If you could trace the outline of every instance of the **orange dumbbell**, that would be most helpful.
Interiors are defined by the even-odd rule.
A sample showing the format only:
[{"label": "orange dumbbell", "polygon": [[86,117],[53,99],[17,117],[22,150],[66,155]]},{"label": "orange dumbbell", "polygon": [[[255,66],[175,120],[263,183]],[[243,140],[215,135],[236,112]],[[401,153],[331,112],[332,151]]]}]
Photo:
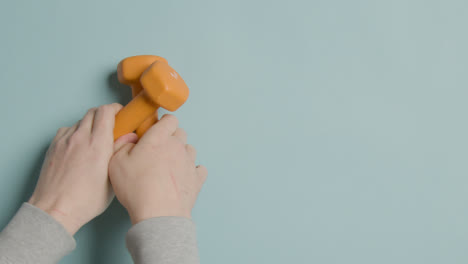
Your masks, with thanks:
[{"label": "orange dumbbell", "polygon": [[[134,98],[123,108],[117,113],[115,122],[114,135],[114,140],[121,136],[136,130],[144,130],[145,127],[150,127],[154,122],[149,125],[145,119],[152,118],[157,121],[154,114],[159,107],[165,108],[170,111],[176,111],[187,99],[190,91],[184,81],[176,71],[168,65],[165,59],[160,60],[156,59],[141,75],[139,79],[140,85],[138,85],[138,74],[146,63],[137,63],[138,59],[126,61],[123,61],[118,68],[119,76],[119,81],[132,86],[132,91]],[[151,60],[151,56],[147,55],[140,58],[148,64]],[[142,124],[142,129],[139,128]]]},{"label": "orange dumbbell", "polygon": [[[134,56],[123,59],[119,64],[117,68],[117,74],[119,82],[130,86],[132,90],[132,97],[137,96],[142,90],[140,79],[143,72],[153,63],[157,61],[168,63],[167,60],[162,57],[153,55],[137,55],[139,56]],[[146,131],[153,125],[158,121],[157,111],[145,120],[136,130],[136,133],[140,139]]]},{"label": "orange dumbbell", "polygon": [[143,72],[153,63],[158,60],[163,62],[168,63],[167,60],[162,57],[153,55],[137,55],[139,56],[134,56],[123,59],[118,65],[117,70],[117,76],[120,83],[131,86],[132,92],[132,97],[136,97],[142,89],[140,82],[140,78]]}]

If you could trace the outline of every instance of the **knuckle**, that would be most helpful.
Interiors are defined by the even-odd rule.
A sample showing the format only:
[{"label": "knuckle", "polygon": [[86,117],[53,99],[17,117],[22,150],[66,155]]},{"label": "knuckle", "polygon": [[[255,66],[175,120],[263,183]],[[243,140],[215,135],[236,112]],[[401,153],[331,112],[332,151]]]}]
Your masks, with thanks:
[{"label": "knuckle", "polygon": [[115,103],[117,102],[109,104],[109,106],[115,108],[119,108],[123,107],[123,105],[119,103]]},{"label": "knuckle", "polygon": [[111,116],[115,114],[116,114],[117,110],[123,107],[121,104],[117,103],[111,103],[113,104],[108,104],[99,106],[98,110],[96,110],[100,112],[104,115],[107,116]]},{"label": "knuckle", "polygon": [[177,117],[171,114],[166,114],[164,117],[168,123],[173,124],[177,124],[178,122],[178,121]]},{"label": "knuckle", "polygon": [[54,138],[54,140],[56,140],[65,133],[68,129],[69,128],[63,127],[62,127],[58,129]]},{"label": "knuckle", "polygon": [[184,152],[186,151],[185,145],[182,141],[178,140],[177,140],[174,145],[175,145],[175,148],[177,151]]},{"label": "knuckle", "polygon": [[111,108],[111,106],[109,105],[102,105],[98,107],[97,111],[99,111],[103,113],[107,113],[110,112]]},{"label": "knuckle", "polygon": [[97,108],[95,107],[90,108],[87,112],[89,114],[90,114],[97,110]]},{"label": "knuckle", "polygon": [[186,147],[187,151],[193,154],[196,154],[196,150],[195,147],[191,146],[193,145],[187,144]]}]

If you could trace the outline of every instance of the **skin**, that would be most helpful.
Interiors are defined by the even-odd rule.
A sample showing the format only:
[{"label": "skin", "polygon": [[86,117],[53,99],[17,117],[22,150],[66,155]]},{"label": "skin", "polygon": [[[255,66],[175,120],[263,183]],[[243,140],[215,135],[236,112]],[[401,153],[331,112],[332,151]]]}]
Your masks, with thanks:
[{"label": "skin", "polygon": [[183,129],[178,128],[178,121],[176,117],[171,115],[164,115],[158,123],[150,128],[136,144],[125,138],[120,142],[116,142],[115,153],[109,164],[109,177],[118,199],[127,210],[133,224],[137,223],[150,218],[164,216],[179,216],[191,218],[191,211],[198,195],[207,176],[207,169],[203,166],[195,166],[196,152],[195,148],[187,144],[187,135]]},{"label": "skin", "polygon": [[[113,133],[115,116],[122,106],[115,103],[90,109],[81,120],[71,127],[63,127],[58,130],[47,152],[35,190],[28,202],[43,210],[64,226],[72,236],[84,225],[106,210],[115,195],[127,209],[134,224],[149,218],[166,215],[190,217],[190,212],[207,174],[206,168],[202,166],[195,167],[195,149],[186,143],[186,133],[178,125],[177,119],[171,115],[166,115],[156,124],[138,141],[138,137],[132,133],[123,136],[113,142]],[[170,178],[172,185],[166,183]]]}]

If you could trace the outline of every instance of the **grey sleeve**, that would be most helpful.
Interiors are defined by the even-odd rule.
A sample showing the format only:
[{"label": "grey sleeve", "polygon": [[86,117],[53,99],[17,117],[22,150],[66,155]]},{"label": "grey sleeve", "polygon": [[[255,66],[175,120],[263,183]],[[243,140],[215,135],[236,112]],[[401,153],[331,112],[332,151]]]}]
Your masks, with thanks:
[{"label": "grey sleeve", "polygon": [[45,212],[38,208],[28,203],[23,203],[20,209],[0,234],[0,264],[24,263],[47,264],[56,263],[63,257],[72,251],[76,245],[74,238],[68,233],[62,225]]},{"label": "grey sleeve", "polygon": [[175,217],[169,216],[167,217],[158,217],[145,220],[133,226],[128,232],[126,238],[126,244],[135,264],[196,264],[200,263],[198,253],[195,225],[192,220],[184,217]]},{"label": "grey sleeve", "polygon": [[[66,231],[62,225],[42,210],[28,203],[23,203],[18,212],[0,234],[0,264],[15,264],[19,263],[26,264],[32,263],[39,264],[45,264],[56,263],[76,247],[76,243],[73,237]],[[127,246],[133,259],[136,264],[199,264],[195,226],[191,219],[180,217],[158,217],[145,220],[133,226],[127,234],[126,240]]]}]

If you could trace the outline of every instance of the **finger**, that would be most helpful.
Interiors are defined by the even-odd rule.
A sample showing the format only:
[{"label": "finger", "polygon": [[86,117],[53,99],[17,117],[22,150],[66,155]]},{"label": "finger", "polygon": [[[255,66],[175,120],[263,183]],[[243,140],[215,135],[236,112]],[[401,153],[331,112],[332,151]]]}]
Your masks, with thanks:
[{"label": "finger", "polygon": [[55,139],[58,139],[62,137],[70,128],[68,127],[62,127],[58,129],[56,134]]},{"label": "finger", "polygon": [[121,150],[125,145],[129,144],[133,144],[137,142],[138,140],[138,136],[134,133],[129,133],[118,138],[114,143],[114,153],[121,151]]},{"label": "finger", "polygon": [[194,163],[196,159],[196,149],[191,145],[186,145],[186,147],[185,147],[187,152],[189,156],[193,161]]},{"label": "finger", "polygon": [[138,127],[135,132],[139,137],[140,138],[145,134],[147,130],[153,126],[154,124],[158,122],[158,114],[156,110],[152,115],[146,118]]},{"label": "finger", "polygon": [[205,182],[207,178],[208,172],[206,167],[202,165],[199,165],[196,167],[197,175],[201,178],[202,182]]},{"label": "finger", "polygon": [[113,137],[113,133],[115,122],[115,115],[124,107],[120,104],[116,103],[111,104],[103,105],[98,108],[97,109],[94,119],[94,123],[92,127],[92,132],[93,136],[98,137]]},{"label": "finger", "polygon": [[71,127],[66,131],[62,137],[68,137],[72,135],[78,128],[79,127],[81,122],[83,121],[81,120],[78,121]]},{"label": "finger", "polygon": [[90,133],[91,131],[94,120],[94,117],[97,109],[98,108],[94,107],[90,109],[89,109],[81,121],[80,123],[79,121],[78,129],[81,130],[85,131]]},{"label": "finger", "polygon": [[186,144],[187,142],[187,134],[184,129],[180,128],[177,128],[173,135],[175,137],[182,141],[183,144]]},{"label": "finger", "polygon": [[165,114],[161,119],[146,132],[140,140],[138,144],[154,144],[158,142],[162,138],[168,137],[174,134],[178,126],[178,122],[177,118],[173,115],[169,114]]},{"label": "finger", "polygon": [[124,154],[125,155],[129,155],[132,150],[135,146],[137,144],[133,143],[125,143],[127,144],[123,144],[113,155],[120,155]]}]

